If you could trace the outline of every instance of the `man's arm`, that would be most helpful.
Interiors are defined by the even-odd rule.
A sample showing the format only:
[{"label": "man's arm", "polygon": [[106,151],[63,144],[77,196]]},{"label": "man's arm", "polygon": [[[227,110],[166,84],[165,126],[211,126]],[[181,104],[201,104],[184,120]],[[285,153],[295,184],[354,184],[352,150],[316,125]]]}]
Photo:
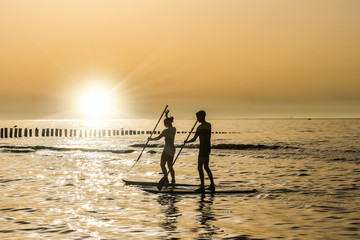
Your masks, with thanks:
[{"label": "man's arm", "polygon": [[197,137],[198,139],[198,134],[197,131],[192,139],[186,141],[185,139],[184,143],[190,143],[196,141]]}]

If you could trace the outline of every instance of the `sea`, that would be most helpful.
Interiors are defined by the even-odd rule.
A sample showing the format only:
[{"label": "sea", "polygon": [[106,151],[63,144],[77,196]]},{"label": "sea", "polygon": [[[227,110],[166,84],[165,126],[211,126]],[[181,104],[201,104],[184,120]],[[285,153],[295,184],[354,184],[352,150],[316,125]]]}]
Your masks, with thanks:
[{"label": "sea", "polygon": [[[149,134],[99,136],[35,137],[0,138],[0,239],[237,239],[242,240],[275,239],[321,239],[325,240],[360,239],[360,119],[256,119],[210,120],[213,132],[210,165],[217,189],[258,190],[253,193],[223,194],[189,194],[151,193],[144,191],[143,186],[125,185],[122,179],[138,181],[158,182],[162,176],[159,164],[164,143],[164,139],[149,142],[137,163]],[[45,129],[90,129],[151,131],[158,120],[146,119],[131,120],[82,121],[74,120],[0,121],[0,128]],[[198,142],[185,145],[174,166],[178,183],[199,185],[197,166]],[[174,124],[178,132],[175,141],[178,153],[195,120],[175,120]],[[156,130],[163,131],[164,125],[160,124]],[[205,178],[208,186],[209,180]]]}]

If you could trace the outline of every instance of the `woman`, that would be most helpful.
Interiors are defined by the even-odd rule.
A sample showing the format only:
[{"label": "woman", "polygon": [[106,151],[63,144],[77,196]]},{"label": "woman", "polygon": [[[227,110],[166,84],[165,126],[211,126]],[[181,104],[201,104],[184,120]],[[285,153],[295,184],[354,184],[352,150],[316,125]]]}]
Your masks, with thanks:
[{"label": "woman", "polygon": [[[166,111],[165,116],[166,114],[166,118],[164,120],[164,126],[167,128],[157,137],[147,139],[150,141],[158,140],[162,138],[163,137],[165,137],[165,144],[164,149],[161,156],[161,161],[160,166],[165,177],[167,173],[167,170],[165,166],[167,162],[167,164],[172,178],[171,184],[175,186],[175,173],[172,165],[175,152],[174,139],[175,141],[176,128],[172,126],[174,119],[173,117],[168,117],[168,115],[169,111]],[[166,177],[166,181],[168,184],[168,180]]]}]

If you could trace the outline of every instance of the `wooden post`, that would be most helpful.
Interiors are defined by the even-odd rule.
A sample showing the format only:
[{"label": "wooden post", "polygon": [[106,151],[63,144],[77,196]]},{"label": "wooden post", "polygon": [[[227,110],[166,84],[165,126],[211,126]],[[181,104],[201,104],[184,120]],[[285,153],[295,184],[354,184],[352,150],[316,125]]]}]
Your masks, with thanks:
[{"label": "wooden post", "polygon": [[64,137],[67,137],[68,135],[68,129],[64,129]]},{"label": "wooden post", "polygon": [[26,127],[24,130],[24,137],[28,137],[28,129]]},{"label": "wooden post", "polygon": [[55,129],[55,136],[58,137],[59,129]]},{"label": "wooden post", "polygon": [[8,138],[8,128],[5,128],[4,131],[4,138]]},{"label": "wooden post", "polygon": [[124,130],[122,128],[121,133],[122,137],[124,134]]},{"label": "wooden post", "polygon": [[59,129],[59,136],[62,137],[62,129]]},{"label": "wooden post", "polygon": [[10,128],[9,131],[9,138],[12,138],[13,136],[13,128]]},{"label": "wooden post", "polygon": [[39,137],[39,129],[37,128],[35,128],[35,137]]},{"label": "wooden post", "polygon": [[22,135],[22,128],[19,128],[18,131],[18,137],[20,137],[21,139]]},{"label": "wooden post", "polygon": [[17,138],[18,136],[18,130],[15,126],[14,131],[14,138]]},{"label": "wooden post", "polygon": [[4,132],[4,128],[1,128],[1,130],[0,137],[3,138]]},{"label": "wooden post", "polygon": [[77,131],[78,130],[74,129],[74,135],[72,136],[77,137]]},{"label": "wooden post", "polygon": [[29,129],[29,137],[32,137],[32,129]]},{"label": "wooden post", "polygon": [[127,130],[125,130],[125,135],[128,135],[129,133],[129,131]]},{"label": "wooden post", "polygon": [[81,137],[82,139],[83,132],[81,128],[79,131],[79,137]]}]

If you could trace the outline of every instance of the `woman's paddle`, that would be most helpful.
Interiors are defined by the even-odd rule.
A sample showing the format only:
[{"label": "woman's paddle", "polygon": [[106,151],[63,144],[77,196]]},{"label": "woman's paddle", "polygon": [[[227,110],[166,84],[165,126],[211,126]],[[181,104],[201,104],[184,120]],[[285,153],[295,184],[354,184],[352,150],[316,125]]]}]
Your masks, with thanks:
[{"label": "woman's paddle", "polygon": [[159,123],[162,118],[162,117],[166,111],[168,107],[168,106],[167,104],[159,119],[152,132],[151,133],[151,134],[143,148],[140,154],[135,162],[128,172],[130,172],[132,169],[136,164],[139,160],[141,158],[142,154],[146,147],[149,142],[149,138],[151,138],[157,127]]},{"label": "woman's paddle", "polygon": [[[195,127],[198,121],[196,121],[194,125],[188,135],[177,155],[175,159],[172,164],[172,166],[174,165],[182,150],[185,145],[186,140],[187,141]],[[166,175],[162,178],[160,180],[158,184],[157,185],[158,190],[161,191],[161,190],[165,184],[167,179],[167,177],[169,173],[169,171],[167,171]]]}]

